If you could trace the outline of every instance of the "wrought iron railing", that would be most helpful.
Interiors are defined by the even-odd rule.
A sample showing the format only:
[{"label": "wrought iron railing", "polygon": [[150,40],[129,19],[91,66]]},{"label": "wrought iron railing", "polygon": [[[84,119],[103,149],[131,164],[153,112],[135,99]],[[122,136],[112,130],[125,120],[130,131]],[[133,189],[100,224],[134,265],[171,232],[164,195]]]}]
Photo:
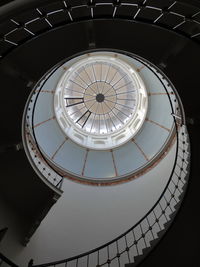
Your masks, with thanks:
[{"label": "wrought iron railing", "polygon": [[179,129],[177,139],[177,152],[176,161],[170,178],[163,192],[158,200],[152,208],[139,222],[126,232],[119,236],[119,237],[100,247],[83,254],[70,258],[45,264],[31,265],[36,267],[53,266],[65,266],[69,267],[74,266],[88,267],[101,266],[124,266],[124,264],[133,262],[138,263],[141,259],[143,254],[148,253],[149,247],[154,245],[164,232],[169,225],[179,206],[184,195],[186,185],[189,172],[189,158],[190,156],[188,134],[185,125],[178,125]]},{"label": "wrought iron railing", "polygon": [[6,266],[4,265],[12,267],[17,267],[19,266],[14,263],[4,255],[1,253],[0,254],[0,266]]},{"label": "wrought iron railing", "polygon": [[[12,10],[2,9],[4,14],[1,18],[0,58],[3,58],[16,48],[45,32],[51,31],[52,29],[79,21],[93,20],[102,18],[111,19],[120,19],[143,23],[169,30],[198,43],[200,42],[200,5],[192,5],[193,1],[162,1],[150,0],[140,1],[136,0],[94,1],[75,1],[44,1],[35,1],[30,6],[27,4],[21,13],[22,4],[16,5]],[[31,262],[29,266],[109,266],[122,266],[124,263],[133,262],[134,257],[139,262],[139,256],[144,253],[144,249],[148,249],[152,241],[156,241],[159,235],[163,233],[163,229],[169,226],[172,217],[176,213],[177,207],[181,202],[187,182],[190,155],[188,135],[187,130],[184,124],[180,124],[180,120],[174,117],[175,122],[178,121],[177,128],[177,155],[170,179],[165,189],[158,200],[152,208],[139,222],[126,232],[108,243],[100,247],[83,254],[74,257],[51,263],[35,265]],[[37,162],[41,167],[41,172],[46,171],[43,166],[44,162]],[[32,142],[30,138],[30,151]]]},{"label": "wrought iron railing", "polygon": [[[198,8],[196,1],[194,6],[191,0],[189,4],[187,1],[175,1],[167,0],[163,1],[147,0],[142,1],[138,0],[111,0],[67,1],[45,1],[45,6],[43,1],[34,1],[34,7],[30,8],[28,4],[24,0],[24,8],[23,5],[23,1],[17,5],[13,6],[12,10],[2,8],[1,28],[0,49],[0,56],[3,57],[12,50],[24,43],[36,37],[42,33],[49,31],[60,26],[80,21],[103,18],[112,19],[124,19],[134,22],[140,22],[149,24],[163,28],[184,36],[198,43],[200,42],[200,4]],[[23,13],[21,10],[22,6],[24,11]],[[33,3],[29,5],[33,7]]]},{"label": "wrought iron railing", "polygon": [[[40,98],[40,95],[43,91],[43,87],[45,83],[51,75],[53,75],[62,63],[59,63],[57,67],[54,68],[39,81],[32,91],[27,102],[24,113],[23,123],[24,127],[23,131],[25,148],[30,161],[38,173],[38,169],[42,175],[49,181],[53,184],[58,186],[62,185],[63,176],[72,177],[81,181],[87,180],[87,177],[85,177],[69,174],[64,170],[60,167],[55,167],[54,164],[49,157],[43,151],[43,150],[37,141],[34,124],[34,116],[38,99]],[[146,172],[158,162],[170,148],[173,142],[176,133],[174,124],[170,131],[168,136],[162,146],[156,154],[144,165],[134,171],[134,172],[109,180],[111,183],[108,183],[107,179],[101,181],[93,179],[92,181],[88,180],[91,184],[98,185],[113,184],[111,182],[124,181],[129,180],[142,174]],[[175,89],[171,83],[161,71],[157,72],[156,68],[152,64],[145,61],[137,56],[132,55],[132,57],[149,69],[160,82],[162,85],[168,97],[171,107],[171,115],[175,118],[180,121],[184,118],[184,114],[182,114],[182,109],[179,105],[180,101],[178,100],[174,91]]]},{"label": "wrought iron railing", "polygon": [[[2,15],[0,46],[0,58],[2,58],[14,49],[26,42],[36,37],[42,33],[51,30],[60,26],[79,21],[102,18],[119,19],[124,19],[146,23],[158,26],[175,32],[198,42],[200,37],[200,7],[193,6],[182,1],[160,1],[146,0],[142,1],[136,0],[130,1],[126,0],[104,1],[98,0],[78,1],[45,1],[45,6],[43,1],[34,1],[34,8],[25,5],[25,11],[21,13],[22,3],[13,7],[11,12],[8,8],[7,15],[7,19]],[[45,166],[44,160],[37,160],[42,156],[34,154],[33,141],[29,137],[29,142],[28,149],[37,166],[42,174],[55,185],[60,185],[61,178],[56,172],[52,173],[48,166]],[[1,12],[4,12],[6,17],[6,10]]]},{"label": "wrought iron railing", "polygon": [[[51,183],[50,184],[56,187],[57,188],[61,189],[64,177],[59,173],[51,166],[48,163],[40,149],[34,135],[32,124],[34,107],[35,103],[35,99],[38,97],[37,86],[36,86],[33,91],[28,100],[26,106],[24,110],[24,114],[22,122],[22,129],[24,144],[24,148],[32,166],[41,179],[42,179]],[[45,78],[37,84],[39,84],[40,85],[45,82],[49,74],[47,74]]]},{"label": "wrought iron railing", "polygon": [[[181,104],[174,87],[172,92],[170,87],[167,86],[172,84],[166,77],[163,84],[171,104],[172,114],[174,120],[176,132],[176,159],[167,184],[159,199],[148,213],[136,224],[130,229],[119,237],[100,247],[74,257],[61,260],[45,264],[37,265],[33,265],[33,261],[28,265],[37,267],[42,266],[78,266],[82,267],[87,266],[87,267],[100,266],[123,266],[124,264],[133,262],[138,263],[141,259],[159,239],[169,226],[172,220],[172,218],[175,214],[184,194],[187,181],[187,177],[189,173],[189,160],[190,156],[189,147],[189,143],[187,131],[185,124],[184,112]],[[156,73],[156,68],[150,64],[148,66],[158,77],[163,74]],[[41,92],[36,89],[35,97]],[[35,110],[30,108],[32,113]],[[32,127],[29,124],[27,128]]]}]

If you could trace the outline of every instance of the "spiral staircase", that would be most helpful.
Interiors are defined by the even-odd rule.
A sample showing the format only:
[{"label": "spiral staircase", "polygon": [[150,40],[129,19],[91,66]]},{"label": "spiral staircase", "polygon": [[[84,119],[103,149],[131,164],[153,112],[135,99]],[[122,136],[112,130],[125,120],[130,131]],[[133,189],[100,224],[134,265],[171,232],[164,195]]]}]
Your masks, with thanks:
[{"label": "spiral staircase", "polygon": [[[76,185],[88,186],[87,194],[92,196],[92,188],[106,188],[111,191],[113,186],[118,194],[123,186],[131,189],[123,192],[130,198],[131,194],[136,195],[143,180],[143,186],[150,186],[145,178],[153,176],[163,180],[160,190],[153,200],[146,194],[147,203],[144,213],[128,222],[126,229],[121,228],[117,234],[111,230],[108,236],[95,244],[90,248],[70,252],[58,259],[41,262],[35,255],[29,257],[29,266],[137,266],[197,266],[197,242],[193,237],[198,234],[198,220],[196,216],[198,188],[198,161],[199,151],[198,134],[199,130],[198,85],[199,44],[200,32],[200,3],[196,1],[183,1],[125,0],[121,1],[95,0],[51,1],[47,0],[19,1],[3,1],[0,10],[0,66],[2,93],[1,115],[2,113],[1,150],[2,175],[0,181],[2,204],[2,210],[8,208],[13,217],[17,216],[19,232],[15,240],[28,247],[23,250],[29,250],[30,242],[45,225],[45,221],[51,216],[51,209],[58,206],[61,200],[70,201],[68,190]],[[124,140],[126,134],[115,135],[112,142],[96,135],[93,142],[84,139],[78,130],[66,137],[63,129],[58,124],[58,115],[53,116],[52,110],[47,108],[54,102],[54,112],[56,112],[55,88],[67,73],[70,63],[77,68],[73,60],[86,60],[88,55],[103,64],[108,57],[123,61],[127,64],[132,64],[146,86],[149,107],[145,121],[132,139]],[[1,259],[0,266],[18,266],[11,261],[21,261],[14,249],[7,253],[7,248],[12,242],[5,239],[9,232],[9,226],[7,231],[2,231]],[[102,81],[97,78],[93,83],[97,83],[95,99],[90,101],[104,102],[104,98],[113,103],[113,95],[103,95],[103,89],[99,94],[98,87]],[[72,101],[86,97],[75,94],[67,94],[67,108],[77,107],[77,103]],[[79,117],[75,117],[75,123],[87,116],[81,127],[89,122],[92,111],[91,106]],[[129,216],[119,206],[116,212],[123,214],[125,222]],[[108,70],[105,83],[112,85],[113,75],[109,79]],[[115,103],[115,107],[123,106],[127,105],[127,101]],[[88,80],[95,78],[95,64]],[[190,184],[182,207],[182,201],[185,194],[189,177]],[[86,85],[90,87],[80,72],[79,77]],[[137,211],[135,203],[129,213]],[[71,81],[77,82],[77,77],[70,76]],[[150,142],[157,145],[153,152]],[[184,257],[178,257],[181,250],[185,253]],[[151,133],[151,140],[147,141],[147,133]],[[105,123],[107,132],[112,128]],[[171,228],[165,237],[161,240],[169,227]],[[75,235],[76,243],[82,243]],[[112,122],[117,133],[118,127]],[[96,123],[94,114],[92,125]],[[104,190],[100,194],[106,198]],[[87,89],[88,97],[92,93]],[[73,125],[71,118],[67,121]],[[132,162],[131,158],[139,159]],[[114,115],[120,115],[112,110]],[[97,117],[101,114],[105,115],[102,110]],[[161,172],[155,173],[160,168]]]}]

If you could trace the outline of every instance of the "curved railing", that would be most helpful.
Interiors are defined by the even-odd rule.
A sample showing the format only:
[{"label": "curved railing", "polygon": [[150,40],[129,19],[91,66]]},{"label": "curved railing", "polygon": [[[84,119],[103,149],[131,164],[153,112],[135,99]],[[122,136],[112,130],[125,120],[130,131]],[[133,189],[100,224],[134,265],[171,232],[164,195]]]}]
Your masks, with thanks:
[{"label": "curved railing", "polygon": [[[131,263],[135,262],[137,264],[142,258],[156,243],[169,226],[172,220],[172,218],[176,213],[184,194],[189,172],[189,161],[190,156],[189,145],[189,141],[187,131],[185,124],[184,111],[178,96],[174,87],[173,93],[167,90],[166,86],[164,85],[171,104],[172,111],[172,115],[174,119],[176,136],[176,154],[173,168],[167,184],[160,197],[148,213],[136,224],[130,229],[115,239],[102,246],[77,256],[45,264],[33,265],[33,261],[31,266],[39,267],[46,266],[72,266],[81,267],[88,266],[86,267],[103,266],[122,266],[126,263]],[[166,77],[166,84],[171,82]],[[155,68],[152,64],[151,69]],[[176,105],[173,104],[175,101]]]},{"label": "curved railing", "polygon": [[61,26],[79,21],[99,19],[100,18],[128,20],[134,22],[140,22],[163,28],[188,38],[198,43],[200,42],[200,5],[196,1],[194,6],[193,4],[194,0],[189,1],[154,1],[142,0],[144,1],[134,0],[130,1],[122,0],[111,0],[103,1],[99,0],[79,1],[71,1],[69,6],[66,1],[42,1],[30,1],[27,5],[27,1],[15,1],[19,3],[11,3],[4,7],[2,7],[0,12],[2,25],[0,43],[0,56],[3,57],[15,48],[45,32]]},{"label": "curved railing", "polygon": [[[110,266],[112,263],[115,266],[121,266],[126,263],[134,262],[138,263],[141,259],[142,255],[146,254],[151,246],[151,247],[158,241],[159,237],[163,234],[170,223],[177,210],[177,207],[180,203],[185,191],[184,188],[187,183],[187,178],[189,171],[189,159],[190,155],[189,150],[189,143],[187,131],[185,124],[184,111],[182,110],[182,106],[176,92],[175,87],[173,92],[168,90],[164,84],[172,109],[172,115],[174,119],[176,136],[176,159],[168,182],[159,199],[152,208],[139,222],[126,232],[108,243],[98,248],[71,258],[63,259],[64,260],[38,265],[29,265],[32,266],[63,266],[81,266],[79,267],[88,266]],[[36,87],[36,93],[30,97],[37,98],[40,92]],[[165,82],[169,85],[170,81],[166,78]],[[154,66],[150,65],[152,71],[155,71]],[[26,126],[31,127],[31,124]],[[34,103],[34,98],[32,102]]]},{"label": "curved railing", "polygon": [[[7,55],[9,52],[43,33],[64,25],[86,20],[104,18],[130,20],[134,22],[141,22],[164,28],[182,35],[199,43],[200,33],[200,18],[198,22],[198,16],[200,13],[200,7],[193,6],[191,0],[190,4],[182,1],[159,1],[140,1],[136,0],[130,1],[112,0],[104,1],[98,0],[80,1],[81,4],[77,4],[78,1],[71,1],[69,6],[66,1],[42,1],[30,1],[28,5],[26,1],[15,1],[1,8],[1,33],[0,44],[0,59]],[[45,163],[44,158],[41,160],[41,155],[34,154],[34,142],[29,138],[28,144],[28,149],[26,149],[35,160],[35,164],[48,181],[55,185],[60,187],[63,178],[56,172],[52,172]],[[107,10],[105,16],[105,6]],[[152,11],[155,12],[153,17]],[[188,27],[183,28],[184,25]],[[186,25],[189,23],[189,27]]]},{"label": "curved railing", "polygon": [[[34,135],[32,125],[32,115],[28,114],[31,112],[30,109],[30,105],[31,103],[34,108],[35,102],[32,98],[37,99],[37,85],[34,89],[34,90],[27,100],[27,103],[25,107],[22,122],[22,135],[24,148],[28,158],[33,168],[38,175],[43,181],[48,182],[55,187],[59,189],[61,189],[63,180],[63,176],[50,166],[40,150]],[[38,82],[38,86],[45,82],[49,74],[50,73],[46,74],[45,78]]]},{"label": "curved railing", "polygon": [[[54,185],[57,184],[61,185],[62,183],[63,177],[67,177],[70,179],[74,179],[81,182],[87,182],[93,185],[111,185],[114,183],[127,181],[144,174],[154,167],[166,154],[172,145],[176,134],[175,127],[173,124],[168,136],[163,144],[159,150],[148,162],[132,172],[118,177],[107,179],[103,179],[99,180],[94,178],[92,180],[87,177],[79,176],[74,174],[68,173],[60,167],[55,166],[54,162],[45,154],[40,146],[37,141],[34,125],[34,115],[38,99],[39,99],[41,92],[43,92],[43,86],[50,76],[54,74],[57,69],[63,64],[59,62],[59,64],[44,76],[37,84],[33,89],[28,99],[27,104],[24,111],[23,126],[24,126],[23,133],[24,145],[26,149],[27,155],[36,171],[41,173],[47,180],[51,181]],[[175,89],[171,83],[161,71],[157,72],[156,68],[150,63],[142,59],[137,56],[130,55],[135,59],[142,64],[152,72],[162,85],[167,96],[171,107],[171,113],[168,114],[173,116],[177,119],[181,120],[181,112],[182,108],[179,107],[179,102],[175,94]]]},{"label": "curved railing", "polygon": [[2,264],[2,267],[5,263],[6,266],[15,267],[20,267],[14,263],[4,255],[1,253],[0,254],[0,267]]},{"label": "curved railing", "polygon": [[[114,264],[114,266],[122,266],[119,264],[123,264],[135,261],[136,263],[140,260],[142,255],[147,253],[149,248],[157,241],[169,225],[171,221],[171,217],[176,213],[177,208],[184,193],[184,188],[187,182],[187,178],[189,165],[189,142],[186,128],[184,122],[185,122],[184,113],[182,106],[174,87],[173,92],[167,88],[167,83],[172,86],[170,81],[165,77],[165,84],[160,80],[162,82],[167,94],[171,105],[172,115],[174,119],[176,138],[176,159],[167,185],[158,200],[149,212],[135,225],[125,233],[108,243],[98,248],[77,256],[54,262],[40,265],[32,265],[35,266],[56,266],[62,264],[76,266],[109,266],[109,264]],[[35,144],[35,149],[36,151],[40,150],[33,133],[33,124],[32,119],[34,111],[34,104],[39,94],[43,84],[51,73],[51,71],[47,76],[40,81],[31,95],[27,103],[32,103],[33,107],[27,105],[25,112],[28,116],[26,129],[30,134],[26,136],[32,141],[31,145]],[[155,67],[149,63],[149,67],[159,79],[160,74],[156,73]],[[47,165],[49,163],[44,159],[43,161],[45,161]],[[29,118],[31,123],[29,125],[28,123]],[[34,163],[38,164],[37,159]],[[140,59],[143,64],[146,64]],[[42,158],[42,151],[40,155]],[[34,160],[34,153],[32,157]],[[40,165],[42,164],[40,159]],[[167,152],[167,147],[165,151]]]},{"label": "curved railing", "polygon": [[[36,3],[31,3],[31,9],[27,6],[22,14],[20,14],[23,1],[15,9],[14,6],[12,11],[7,7],[0,12],[6,13],[1,17],[2,25],[2,35],[0,41],[0,54],[2,59],[14,49],[45,32],[61,26],[83,20],[97,19],[101,18],[130,20],[134,22],[140,22],[166,29],[176,33],[199,43],[200,33],[200,23],[198,17],[200,13],[200,6],[192,5],[193,1],[189,2],[177,1],[168,1],[168,6],[165,1],[146,1],[92,1],[92,0],[80,5],[73,5],[73,1],[71,1],[71,6],[67,6],[66,1],[60,1],[56,3],[59,5],[46,5],[52,1],[45,1],[45,5],[40,1],[33,1]],[[108,243],[100,247],[83,254],[56,262],[38,265],[33,265],[31,261],[29,266],[63,266],[95,266],[109,266],[113,263],[117,266],[121,266],[121,264],[133,262],[134,257],[136,264],[141,258],[137,257],[144,253],[143,249],[148,249],[150,245],[154,245],[159,236],[163,233],[163,229],[168,227],[172,217],[176,213],[177,207],[180,204],[185,191],[185,187],[189,171],[189,160],[190,156],[188,135],[187,130],[183,122],[185,117],[179,118],[174,117],[177,133],[177,141],[176,160],[168,184],[158,200],[152,208],[139,222],[126,232]],[[107,9],[107,15],[105,15],[105,6]],[[125,9],[134,11],[129,13]],[[156,13],[154,17],[152,11]]]},{"label": "curved railing", "polygon": [[149,248],[155,245],[155,244],[169,226],[169,225],[177,211],[178,206],[179,206],[184,195],[186,185],[189,172],[189,158],[190,156],[188,134],[185,125],[177,125],[179,129],[177,137],[177,152],[176,161],[170,178],[166,187],[158,200],[152,208],[139,222],[126,232],[119,236],[119,237],[100,247],[83,254],[70,258],[45,264],[35,265],[31,265],[36,267],[53,266],[92,266],[90,267],[99,266],[115,266],[123,266],[123,264],[133,262],[138,263],[142,257],[141,255],[148,253]]}]

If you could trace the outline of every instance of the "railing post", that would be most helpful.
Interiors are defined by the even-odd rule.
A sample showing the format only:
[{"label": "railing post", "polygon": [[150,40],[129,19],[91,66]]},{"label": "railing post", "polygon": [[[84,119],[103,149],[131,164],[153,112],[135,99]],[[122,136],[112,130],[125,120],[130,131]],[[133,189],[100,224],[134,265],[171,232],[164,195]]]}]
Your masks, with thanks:
[{"label": "railing post", "polygon": [[33,265],[33,261],[34,263],[33,259],[31,259],[28,264],[28,267],[32,267]]}]

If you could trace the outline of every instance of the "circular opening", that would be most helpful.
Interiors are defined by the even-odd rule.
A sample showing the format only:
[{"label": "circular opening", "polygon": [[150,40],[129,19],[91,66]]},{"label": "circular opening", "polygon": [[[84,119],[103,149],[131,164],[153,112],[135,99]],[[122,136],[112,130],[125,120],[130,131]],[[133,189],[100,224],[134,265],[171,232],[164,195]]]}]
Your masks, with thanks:
[{"label": "circular opening", "polygon": [[[166,155],[166,150],[171,144],[174,137],[174,127],[173,110],[177,110],[177,103],[171,102],[170,97],[173,88],[165,76],[152,66],[145,61],[133,56],[128,57],[122,54],[117,53],[117,62],[123,62],[141,75],[141,85],[144,80],[146,86],[145,91],[137,84],[137,110],[135,115],[118,131],[112,132],[108,134],[103,133],[97,134],[87,133],[85,128],[81,129],[77,127],[77,121],[73,121],[67,113],[70,109],[78,106],[82,104],[88,108],[88,112],[93,112],[91,107],[84,103],[85,96],[87,97],[85,92],[90,86],[94,85],[96,90],[92,97],[92,101],[94,105],[103,104],[106,100],[107,93],[96,91],[109,83],[97,78],[96,84],[93,80],[85,90],[80,90],[81,96],[79,97],[83,103],[69,107],[64,106],[66,94],[66,82],[73,78],[74,72],[74,67],[79,68],[84,61],[90,64],[91,57],[102,61],[102,57],[108,56],[115,62],[116,54],[109,52],[104,52],[103,56],[99,51],[75,57],[53,69],[51,74],[43,77],[43,81],[38,83],[38,86],[34,89],[37,94],[32,93],[28,107],[26,116],[30,116],[27,120],[33,128],[33,135],[39,146],[42,153],[53,168],[55,168],[68,177],[72,177],[81,181],[86,180],[93,183],[100,182],[105,184],[115,181],[121,181],[136,177],[151,169],[155,162],[161,159],[162,155]],[[75,90],[70,90],[69,96],[74,100]],[[99,168],[98,172],[93,172],[93,166],[105,166]],[[146,118],[147,101],[150,108]],[[80,170],[76,162],[80,162],[82,169]],[[97,116],[101,116],[101,111],[99,108]],[[100,153],[94,150],[105,150]],[[148,95],[148,100],[145,94],[147,89]],[[48,139],[42,137],[48,135]],[[116,107],[116,102],[112,108]],[[175,114],[178,118],[179,113]],[[108,90],[112,91],[110,86]],[[139,123],[141,128],[137,127]],[[113,93],[109,92],[108,96]],[[130,140],[131,136],[135,136]]]},{"label": "circular opening", "polygon": [[103,102],[104,102],[105,98],[106,97],[102,94],[100,93],[96,95],[96,101],[100,103]]},{"label": "circular opening", "polygon": [[104,150],[120,146],[135,136],[143,124],[147,110],[148,102],[146,90],[144,83],[134,65],[131,61],[131,58],[122,54],[103,51],[105,52],[95,52],[79,56],[65,63],[65,71],[58,83],[55,93],[54,107],[57,120],[62,129],[65,133],[67,137],[71,139],[78,144],[91,149]]}]

